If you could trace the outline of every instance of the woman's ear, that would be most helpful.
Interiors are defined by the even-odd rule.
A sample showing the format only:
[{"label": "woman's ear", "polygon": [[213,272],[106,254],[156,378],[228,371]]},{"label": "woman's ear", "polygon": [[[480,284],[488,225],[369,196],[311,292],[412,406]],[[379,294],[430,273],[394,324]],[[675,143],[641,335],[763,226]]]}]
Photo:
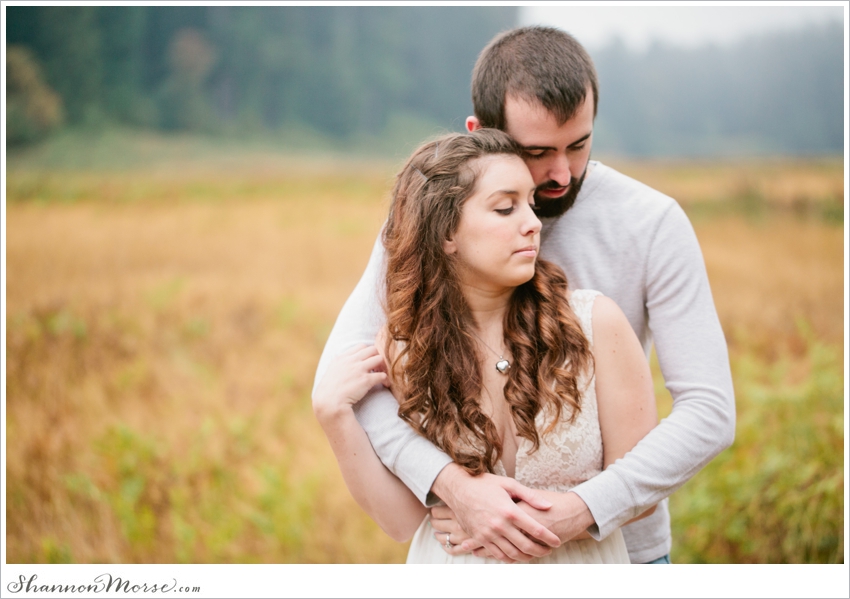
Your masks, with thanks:
[{"label": "woman's ear", "polygon": [[451,239],[443,241],[443,250],[447,255],[451,255],[457,251],[457,246],[455,241]]}]

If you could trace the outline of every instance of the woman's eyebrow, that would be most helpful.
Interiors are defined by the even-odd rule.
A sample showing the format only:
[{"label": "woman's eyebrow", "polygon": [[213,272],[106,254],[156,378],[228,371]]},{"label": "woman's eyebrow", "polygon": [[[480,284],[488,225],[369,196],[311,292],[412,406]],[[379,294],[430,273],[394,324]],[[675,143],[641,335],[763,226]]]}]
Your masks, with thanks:
[{"label": "woman's eyebrow", "polygon": [[512,196],[519,196],[519,191],[507,189],[503,190],[497,190],[491,193],[487,198],[489,200],[497,196],[507,195]]}]

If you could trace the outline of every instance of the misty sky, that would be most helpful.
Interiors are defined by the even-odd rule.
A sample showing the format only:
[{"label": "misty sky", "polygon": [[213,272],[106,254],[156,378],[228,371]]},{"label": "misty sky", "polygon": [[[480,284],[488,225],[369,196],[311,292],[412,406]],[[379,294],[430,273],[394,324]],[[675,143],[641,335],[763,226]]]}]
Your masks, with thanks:
[{"label": "misty sky", "polygon": [[555,26],[568,31],[589,48],[596,48],[605,44],[614,36],[618,36],[632,49],[645,49],[653,39],[677,45],[692,47],[710,43],[722,45],[732,43],[750,34],[769,31],[797,28],[810,23],[822,23],[832,20],[844,22],[844,8],[839,5],[826,6],[525,6],[520,9],[520,24],[539,24]]}]

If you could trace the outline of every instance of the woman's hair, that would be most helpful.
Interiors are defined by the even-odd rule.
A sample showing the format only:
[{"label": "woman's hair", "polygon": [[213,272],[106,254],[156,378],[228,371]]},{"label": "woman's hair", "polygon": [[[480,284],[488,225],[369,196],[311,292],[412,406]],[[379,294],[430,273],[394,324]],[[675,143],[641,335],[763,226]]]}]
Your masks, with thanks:
[{"label": "woman's hair", "polygon": [[[479,347],[473,335],[475,323],[461,290],[456,254],[446,254],[442,244],[456,233],[465,201],[472,195],[481,166],[477,159],[489,155],[521,156],[521,150],[506,133],[493,129],[481,129],[469,134],[450,134],[426,143],[416,150],[397,176],[383,242],[386,249],[386,280],[387,348],[394,389],[400,400],[399,415],[473,475],[492,471],[503,450],[497,429],[478,403],[482,390]],[[503,390],[518,434],[540,447],[535,418],[542,409],[550,421],[543,432],[549,432],[567,408],[572,422],[580,409],[579,375],[593,365],[589,345],[566,299],[567,281],[561,268],[539,259],[532,279],[514,289],[503,325],[506,344],[514,359]]]}]

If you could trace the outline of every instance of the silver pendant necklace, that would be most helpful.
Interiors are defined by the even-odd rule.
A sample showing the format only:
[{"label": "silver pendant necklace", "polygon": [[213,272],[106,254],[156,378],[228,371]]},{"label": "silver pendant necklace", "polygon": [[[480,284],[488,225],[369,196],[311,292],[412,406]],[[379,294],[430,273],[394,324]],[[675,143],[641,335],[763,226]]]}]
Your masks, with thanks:
[{"label": "silver pendant necklace", "polygon": [[510,368],[510,362],[501,355],[494,350],[479,336],[472,330],[473,335],[481,341],[481,343],[495,355],[499,358],[495,365],[496,370],[503,374],[507,374]]}]

